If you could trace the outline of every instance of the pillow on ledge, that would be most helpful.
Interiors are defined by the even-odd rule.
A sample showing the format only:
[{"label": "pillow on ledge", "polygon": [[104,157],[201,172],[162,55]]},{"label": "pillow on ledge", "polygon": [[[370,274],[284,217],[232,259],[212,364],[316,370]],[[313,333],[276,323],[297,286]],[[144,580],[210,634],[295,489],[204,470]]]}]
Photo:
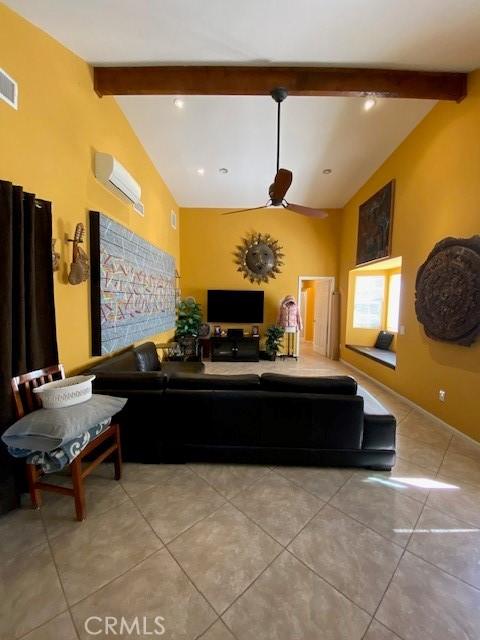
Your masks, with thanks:
[{"label": "pillow on ledge", "polygon": [[254,374],[232,375],[198,374],[191,374],[178,372],[170,375],[168,384],[168,388],[174,389],[209,390],[227,390],[231,389],[242,390],[258,390],[260,387],[260,379],[258,375]]},{"label": "pillow on ledge", "polygon": [[356,395],[357,389],[357,384],[354,378],[347,376],[314,377],[292,376],[282,374],[268,373],[264,373],[261,377],[261,386],[263,390],[278,392],[277,391],[303,393]]},{"label": "pillow on ledge", "polygon": [[73,406],[56,409],[39,409],[28,414],[9,427],[2,436],[2,439],[7,446],[19,449],[27,449],[31,451],[40,451],[49,452],[87,431],[92,427],[116,414],[125,406],[127,399],[103,395],[93,395],[91,399]]},{"label": "pillow on ledge", "polygon": [[374,348],[385,350],[389,350],[393,340],[394,334],[390,332],[386,331],[380,331],[378,335],[375,343]]}]

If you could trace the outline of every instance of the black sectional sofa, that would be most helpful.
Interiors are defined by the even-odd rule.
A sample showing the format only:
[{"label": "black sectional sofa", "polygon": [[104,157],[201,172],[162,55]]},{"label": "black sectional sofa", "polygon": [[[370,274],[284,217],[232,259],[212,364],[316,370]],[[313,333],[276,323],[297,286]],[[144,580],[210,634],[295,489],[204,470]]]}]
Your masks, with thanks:
[{"label": "black sectional sofa", "polygon": [[87,371],[96,375],[94,392],[128,397],[126,408],[119,414],[124,460],[147,463],[209,461],[368,467],[389,470],[395,462],[395,419],[367,392],[358,389],[356,381],[348,376],[320,377],[298,377],[269,373],[261,375],[209,375],[202,373],[202,363],[160,363],[153,343],[146,344],[109,359]]}]

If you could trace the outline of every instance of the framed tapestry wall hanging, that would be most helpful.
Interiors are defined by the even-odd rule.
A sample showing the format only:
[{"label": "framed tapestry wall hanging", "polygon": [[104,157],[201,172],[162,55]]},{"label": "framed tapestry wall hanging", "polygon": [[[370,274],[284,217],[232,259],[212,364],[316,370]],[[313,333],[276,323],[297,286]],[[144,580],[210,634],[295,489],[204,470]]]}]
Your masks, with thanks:
[{"label": "framed tapestry wall hanging", "polygon": [[91,300],[92,338],[92,355],[105,355],[130,345],[134,342],[175,327],[176,291],[176,271],[174,258],[100,212],[90,211]]},{"label": "framed tapestry wall hanging", "polygon": [[366,263],[390,257],[393,220],[395,181],[392,180],[359,207],[359,215],[356,266]]}]

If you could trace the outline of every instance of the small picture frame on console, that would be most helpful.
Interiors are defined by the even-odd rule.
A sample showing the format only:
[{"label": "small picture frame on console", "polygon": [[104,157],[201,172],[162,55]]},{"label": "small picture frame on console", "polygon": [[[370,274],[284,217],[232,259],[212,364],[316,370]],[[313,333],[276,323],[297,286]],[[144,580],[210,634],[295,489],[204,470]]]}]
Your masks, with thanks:
[{"label": "small picture frame on console", "polygon": [[221,326],[219,325],[214,325],[214,328],[213,335],[217,337],[220,337],[222,334]]},{"label": "small picture frame on console", "polygon": [[253,337],[258,337],[259,335],[259,328],[257,325],[253,325],[255,326],[252,326],[251,335]]}]

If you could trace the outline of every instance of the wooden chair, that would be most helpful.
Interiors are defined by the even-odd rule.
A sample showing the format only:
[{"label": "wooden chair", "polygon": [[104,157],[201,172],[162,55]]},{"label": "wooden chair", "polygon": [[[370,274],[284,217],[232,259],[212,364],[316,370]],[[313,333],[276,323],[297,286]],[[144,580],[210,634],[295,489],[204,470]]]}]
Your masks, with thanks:
[{"label": "wooden chair", "polygon": [[[74,498],[77,521],[82,521],[85,517],[86,511],[85,502],[84,479],[105,459],[114,454],[115,481],[121,479],[121,446],[119,425],[115,423],[110,426],[87,445],[69,465],[71,473],[73,488],[66,487],[47,483],[41,480],[42,473],[37,465],[27,463],[27,476],[32,504],[34,508],[40,508],[42,501],[41,494],[42,490],[63,494]],[[15,377],[11,381],[17,418],[18,419],[42,406],[38,396],[31,390],[54,379],[65,379],[64,368],[62,364],[57,365],[34,371]],[[113,439],[113,443],[97,457],[82,469],[82,460],[108,439]]]}]

